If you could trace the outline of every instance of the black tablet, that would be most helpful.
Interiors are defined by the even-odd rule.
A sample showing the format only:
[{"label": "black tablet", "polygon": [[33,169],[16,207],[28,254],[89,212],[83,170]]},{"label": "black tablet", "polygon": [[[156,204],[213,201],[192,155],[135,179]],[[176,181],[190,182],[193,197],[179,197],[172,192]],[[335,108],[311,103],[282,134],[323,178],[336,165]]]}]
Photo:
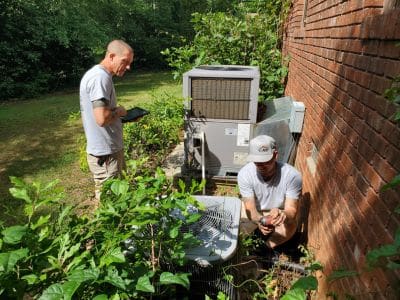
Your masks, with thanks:
[{"label": "black tablet", "polygon": [[146,110],[138,107],[135,107],[128,110],[127,111],[127,115],[121,118],[122,123],[135,121],[137,119],[150,113]]}]

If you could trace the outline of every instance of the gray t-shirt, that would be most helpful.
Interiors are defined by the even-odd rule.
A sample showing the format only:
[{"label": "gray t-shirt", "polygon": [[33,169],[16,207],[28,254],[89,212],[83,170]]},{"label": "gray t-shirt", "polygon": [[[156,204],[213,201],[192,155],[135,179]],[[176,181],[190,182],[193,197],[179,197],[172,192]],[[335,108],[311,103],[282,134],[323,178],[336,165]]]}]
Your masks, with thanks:
[{"label": "gray t-shirt", "polygon": [[105,99],[109,101],[110,108],[113,108],[117,106],[115,91],[112,79],[112,75],[101,65],[96,65],[86,72],[81,81],[80,88],[80,107],[83,125],[87,141],[87,153],[97,156],[112,154],[123,149],[123,141],[122,122],[117,120],[111,124],[101,127],[96,123],[93,112],[92,102],[96,100]]},{"label": "gray t-shirt", "polygon": [[243,197],[256,197],[256,205],[258,210],[269,210],[276,207],[284,209],[284,204],[285,198],[299,199],[302,189],[302,178],[300,172],[290,165],[286,163],[277,162],[277,171],[274,177],[269,181],[264,181],[261,175],[257,172],[256,166],[252,161],[243,167],[239,172],[237,178],[240,192]]}]

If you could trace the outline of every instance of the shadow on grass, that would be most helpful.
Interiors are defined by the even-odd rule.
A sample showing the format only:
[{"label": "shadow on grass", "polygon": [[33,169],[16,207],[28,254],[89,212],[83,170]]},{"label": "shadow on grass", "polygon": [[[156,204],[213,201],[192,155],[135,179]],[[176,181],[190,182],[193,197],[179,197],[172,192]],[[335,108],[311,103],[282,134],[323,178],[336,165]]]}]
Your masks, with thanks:
[{"label": "shadow on grass", "polygon": [[[37,181],[48,182],[55,179],[60,179],[60,185],[64,187],[67,203],[80,203],[92,194],[92,180],[90,174],[82,172],[79,167],[79,138],[83,136],[83,130],[79,115],[79,101],[78,87],[74,91],[66,94],[58,93],[47,95],[37,99],[0,103],[0,133],[2,140],[0,147],[0,219],[7,223],[11,223],[22,218],[22,200],[14,199],[9,193],[10,183],[9,176],[17,176],[29,181]],[[116,91],[119,100],[127,107],[132,106],[142,99],[151,99],[151,93],[155,90],[172,89],[176,94],[180,92],[180,87],[172,80],[172,76],[167,72],[163,71],[150,73],[146,72],[133,71],[122,78],[115,78]],[[76,115],[75,119],[71,121],[68,120],[71,115]]]}]

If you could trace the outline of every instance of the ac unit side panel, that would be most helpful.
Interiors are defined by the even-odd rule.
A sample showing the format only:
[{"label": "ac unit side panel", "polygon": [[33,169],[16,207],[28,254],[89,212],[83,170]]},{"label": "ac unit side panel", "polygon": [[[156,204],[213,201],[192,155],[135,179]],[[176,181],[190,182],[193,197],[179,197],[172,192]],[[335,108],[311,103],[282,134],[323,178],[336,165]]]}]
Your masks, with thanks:
[{"label": "ac unit side panel", "polygon": [[[253,128],[253,124],[242,124],[234,122],[230,123],[224,122],[198,122],[189,120],[190,125],[186,127],[191,129],[196,132],[204,132],[205,136],[205,160],[206,172],[208,175],[225,176],[229,173],[237,173],[246,162],[248,151],[248,147],[249,141],[252,135]],[[200,146],[194,149],[194,156],[198,166],[200,165],[202,152],[201,154]]]}]

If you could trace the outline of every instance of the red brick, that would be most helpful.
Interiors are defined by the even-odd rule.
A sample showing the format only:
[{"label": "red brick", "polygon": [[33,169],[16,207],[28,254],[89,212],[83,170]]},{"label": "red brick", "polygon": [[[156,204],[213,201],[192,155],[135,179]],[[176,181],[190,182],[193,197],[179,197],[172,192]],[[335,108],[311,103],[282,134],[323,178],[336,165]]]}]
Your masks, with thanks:
[{"label": "red brick", "polygon": [[390,114],[388,112],[388,103],[389,101],[382,96],[384,95],[378,95],[373,92],[369,90],[364,89],[362,93],[362,97],[360,99],[363,103],[372,109],[376,111],[382,115],[388,118]]},{"label": "red brick", "polygon": [[364,0],[364,8],[371,7],[375,7],[382,8],[383,6],[383,1],[381,0]]},{"label": "red brick", "polygon": [[372,163],[372,160],[373,162],[375,152],[364,140],[360,139],[358,145],[358,150],[361,155],[368,163]]},{"label": "red brick", "polygon": [[384,57],[395,59],[399,59],[400,55],[400,47],[396,46],[396,41],[380,41],[379,48],[379,56]]},{"label": "red brick", "polygon": [[388,219],[388,223],[387,221],[386,227],[389,232],[394,232],[400,228],[400,221],[392,215]]},{"label": "red brick", "polygon": [[386,60],[384,63],[384,72],[385,76],[390,78],[392,79],[400,75],[400,60]]},{"label": "red brick", "polygon": [[389,79],[382,77],[377,76],[373,76],[372,78],[370,87],[371,89],[379,94],[383,94],[385,90],[389,88],[391,86],[391,82]]},{"label": "red brick", "polygon": [[390,161],[393,166],[397,171],[398,172],[400,172],[400,149],[399,149],[394,146],[390,144],[389,144],[387,148],[385,153],[383,154],[383,158],[385,158],[389,161]]},{"label": "red brick", "polygon": [[363,92],[363,90],[359,85],[352,83],[350,83],[348,89],[348,91],[349,95],[358,100],[359,99],[360,99]]},{"label": "red brick", "polygon": [[383,75],[384,73],[385,68],[385,64],[387,61],[387,60],[377,57],[370,57],[369,55],[369,64],[367,70],[377,75]]},{"label": "red brick", "polygon": [[364,176],[375,192],[378,193],[384,182],[381,177],[372,166],[366,163],[365,163],[361,166],[360,170],[361,172]]},{"label": "red brick", "polygon": [[363,44],[362,51],[363,54],[372,55],[376,55],[378,54],[378,50],[379,46],[380,46],[379,41],[375,40],[365,40]]},{"label": "red brick", "polygon": [[394,146],[399,147],[400,143],[400,129],[399,125],[397,125],[391,122],[387,121],[385,121],[383,125],[382,133],[387,140],[394,145]]},{"label": "red brick", "polygon": [[[400,188],[398,185],[396,188],[387,190],[383,192],[382,190],[380,193],[380,199],[384,200],[383,201],[390,211],[395,212],[393,211],[397,208],[399,208],[400,203]],[[400,220],[400,215],[396,213],[396,217],[399,218],[399,222]]]},{"label": "red brick", "polygon": [[395,169],[385,160],[380,156],[376,154],[375,153],[373,161],[373,165],[380,176],[387,182],[389,182],[395,177],[397,173]]},{"label": "red brick", "polygon": [[366,121],[375,131],[380,132],[383,126],[385,119],[381,115],[374,111],[369,109],[367,110],[366,111],[366,117],[365,119]]}]

